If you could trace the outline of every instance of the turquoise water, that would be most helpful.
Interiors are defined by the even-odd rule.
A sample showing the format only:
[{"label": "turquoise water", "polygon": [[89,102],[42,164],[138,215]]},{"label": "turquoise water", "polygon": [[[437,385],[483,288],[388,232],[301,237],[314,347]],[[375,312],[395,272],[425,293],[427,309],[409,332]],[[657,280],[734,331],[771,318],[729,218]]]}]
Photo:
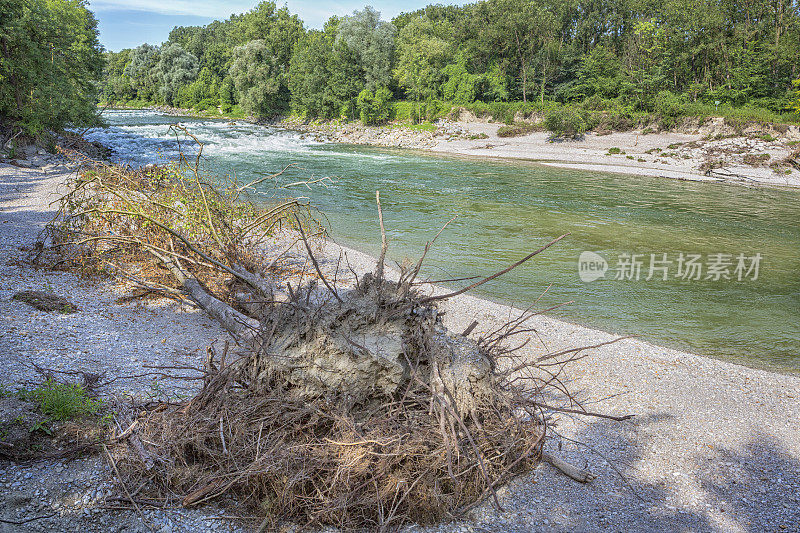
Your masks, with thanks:
[{"label": "turquoise water", "polygon": [[[507,275],[480,287],[476,295],[526,308],[546,291],[537,305],[545,307],[566,301],[575,302],[554,314],[563,319],[622,334],[635,334],[655,343],[756,366],[800,369],[800,191],[744,187],[558,169],[520,161],[508,162],[437,156],[416,151],[383,149],[319,142],[298,133],[221,121],[182,119],[204,143],[207,169],[236,175],[244,182],[272,173],[289,163],[297,164],[279,179],[279,183],[331,177],[309,189],[293,188],[295,194],[307,197],[328,218],[333,239],[374,255],[380,242],[374,198],[380,189],[392,260],[414,259],[445,222],[457,215],[428,254],[426,275],[435,280],[493,273],[565,232],[571,236]],[[180,119],[144,111],[107,111],[108,128],[93,130],[87,135],[115,149],[117,159],[134,164],[154,162],[176,155],[175,139],[168,134],[168,124]],[[579,278],[578,258],[583,250],[599,253],[610,265],[605,277],[586,283]],[[700,280],[677,278],[679,255],[699,254],[703,269]],[[640,279],[614,279],[620,266],[620,254],[642,254]],[[717,254],[729,254],[728,279],[706,279],[708,267]],[[736,270],[738,254],[743,254],[747,269],[759,253],[757,280],[753,270],[739,282]],[[651,255],[669,260],[667,281],[658,269],[648,282]],[[261,195],[275,194],[266,183]]]}]

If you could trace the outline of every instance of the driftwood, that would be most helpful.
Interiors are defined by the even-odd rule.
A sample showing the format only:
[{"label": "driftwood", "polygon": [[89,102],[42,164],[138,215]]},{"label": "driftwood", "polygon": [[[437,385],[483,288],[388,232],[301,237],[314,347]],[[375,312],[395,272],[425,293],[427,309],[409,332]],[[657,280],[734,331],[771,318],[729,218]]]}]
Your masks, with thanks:
[{"label": "driftwood", "polygon": [[589,471],[576,467],[568,463],[554,455],[544,451],[541,455],[542,460],[548,463],[567,476],[576,481],[583,483],[587,483],[593,481],[597,476]]},{"label": "driftwood", "polygon": [[[330,524],[342,527],[395,527],[409,520],[428,522],[457,514],[490,496],[499,508],[496,488],[516,474],[532,468],[540,460],[549,422],[542,397],[553,392],[573,401],[559,379],[561,365],[581,357],[579,348],[543,355],[539,362],[519,360],[507,341],[531,331],[526,320],[547,310],[528,310],[499,329],[471,338],[476,322],[459,335],[445,330],[436,304],[509,272],[567,236],[560,236],[501,271],[485,277],[460,290],[440,296],[424,295],[417,280],[431,240],[416,265],[400,272],[398,281],[387,280],[384,263],[388,247],[378,193],[377,200],[382,247],[376,270],[342,284],[338,265],[332,270],[315,256],[309,235],[316,227],[307,207],[283,197],[272,207],[257,207],[240,193],[255,184],[213,183],[199,172],[201,144],[193,164],[183,157],[179,166],[135,171],[96,163],[73,184],[55,221],[48,226],[49,247],[38,259],[50,258],[60,267],[113,269],[146,286],[178,290],[225,327],[234,341],[220,354],[209,348],[199,394],[180,405],[163,404],[123,429],[116,441],[134,450],[115,462],[123,476],[167,499],[179,494],[182,505],[196,505],[227,494],[265,515],[270,526],[278,517],[310,524]],[[306,254],[305,265],[271,256],[269,245],[279,227],[298,233]],[[578,481],[587,482],[594,477],[550,456],[546,460]]]}]

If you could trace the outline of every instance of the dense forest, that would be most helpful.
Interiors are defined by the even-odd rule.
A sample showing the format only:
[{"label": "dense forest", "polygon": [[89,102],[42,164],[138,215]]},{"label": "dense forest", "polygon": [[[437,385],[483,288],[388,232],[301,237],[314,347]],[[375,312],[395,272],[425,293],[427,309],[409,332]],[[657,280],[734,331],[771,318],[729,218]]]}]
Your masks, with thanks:
[{"label": "dense forest", "polygon": [[98,40],[97,21],[81,0],[0,0],[0,124],[4,138],[13,130],[35,136],[47,130],[57,130],[67,125],[91,124],[96,121],[96,108],[98,89],[104,63],[103,52]]},{"label": "dense forest", "polygon": [[381,123],[390,119],[433,120],[459,105],[509,122],[518,111],[567,110],[563,120],[584,120],[589,115],[611,117],[609,127],[623,127],[655,114],[667,122],[683,115],[731,114],[770,121],[800,120],[800,3],[796,0],[608,0],[489,0],[459,7],[434,5],[384,21],[371,6],[344,17],[331,17],[320,30],[307,29],[299,17],[267,0],[248,12],[202,26],[173,28],[166,42],[102,54],[95,19],[83,0],[0,0],[0,119],[21,125],[29,133],[93,121],[98,101],[136,106],[160,104],[234,116],[267,117],[292,113],[305,118],[360,119],[366,123]]},{"label": "dense forest", "polygon": [[793,111],[800,68],[800,4],[793,0],[610,0],[489,0],[460,7],[432,5],[385,22],[371,6],[345,17],[331,17],[321,30],[308,30],[297,16],[271,2],[262,2],[249,12],[203,26],[173,28],[166,43],[109,53],[102,91],[104,99],[111,102],[153,102],[186,108],[217,109],[263,117],[290,112],[309,118],[358,118],[373,124],[393,117],[431,119],[452,106],[518,102],[514,109],[576,104],[585,109],[607,109],[634,116],[638,111],[673,116],[716,107],[759,109],[772,116]]}]

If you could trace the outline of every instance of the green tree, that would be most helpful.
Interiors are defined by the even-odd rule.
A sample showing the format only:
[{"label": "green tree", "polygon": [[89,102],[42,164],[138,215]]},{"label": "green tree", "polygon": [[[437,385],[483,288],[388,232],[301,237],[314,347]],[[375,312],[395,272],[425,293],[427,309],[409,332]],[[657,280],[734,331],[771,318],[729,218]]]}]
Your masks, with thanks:
[{"label": "green tree", "polygon": [[20,125],[29,134],[35,135],[47,129],[59,129],[68,124],[87,124],[96,121],[95,104],[99,79],[102,75],[103,59],[95,18],[82,2],[63,0],[0,0],[0,117]]},{"label": "green tree", "polygon": [[545,85],[554,63],[554,43],[557,26],[554,14],[544,3],[535,3],[528,0],[490,0],[474,5],[473,16],[469,20],[474,41],[468,45],[473,52],[478,49],[501,56],[510,74],[519,78],[522,101],[526,102],[537,75]]},{"label": "green tree", "polygon": [[354,54],[344,43],[337,43],[336,37],[340,20],[335,16],[326,23],[323,31],[311,31],[297,43],[290,63],[289,74],[289,83],[293,109],[300,114],[311,117],[336,118],[342,116],[349,118],[356,117],[356,97],[363,88],[360,69],[357,64]]},{"label": "green tree", "polygon": [[441,83],[442,71],[448,56],[448,42],[438,37],[435,25],[427,19],[421,17],[413,19],[407,23],[399,33],[398,40],[398,60],[394,73],[401,86],[405,87],[408,94],[417,102],[418,108],[420,102],[427,99],[436,97]]},{"label": "green tree", "polygon": [[108,52],[105,55],[105,67],[103,71],[103,78],[100,85],[100,90],[103,99],[109,102],[126,101],[132,99],[137,95],[129,77],[125,73],[125,69],[130,61],[131,49],[124,49],[118,53]]},{"label": "green tree", "polygon": [[581,61],[577,74],[577,82],[572,91],[571,97],[580,100],[596,95],[603,98],[614,98],[618,96],[622,85],[622,67],[619,58],[609,49],[603,45],[598,45],[585,55]]},{"label": "green tree", "polygon": [[286,7],[277,8],[275,3],[271,1],[262,1],[249,12],[241,17],[236,25],[244,43],[256,40],[263,41],[279,65],[288,66],[294,45],[300,39],[304,32],[302,22],[297,15],[292,15]]},{"label": "green tree", "polygon": [[655,95],[667,86],[668,75],[665,68],[667,56],[667,38],[665,30],[655,20],[644,20],[636,23],[631,38],[631,47],[628,56],[628,75],[632,82],[629,86],[632,96],[636,98],[637,107],[650,109]]},{"label": "green tree", "polygon": [[219,105],[219,99],[220,95],[219,84],[216,79],[208,68],[204,67],[193,82],[183,86],[178,89],[176,104],[180,107],[193,108],[204,110],[215,108]]},{"label": "green tree", "polygon": [[790,106],[796,113],[800,114],[800,78],[793,81],[793,85],[796,89],[794,94],[795,98],[791,103]]},{"label": "green tree", "polygon": [[478,85],[480,80],[480,76],[470,73],[464,53],[460,53],[456,57],[454,62],[445,66],[442,72],[444,80],[440,88],[442,96],[445,100],[462,105],[466,105],[475,101],[478,97]]},{"label": "green tree", "polygon": [[383,87],[373,92],[365,88],[357,97],[357,104],[360,119],[364,124],[371,125],[376,125],[386,123],[390,117],[392,93],[387,88]]},{"label": "green tree", "polygon": [[230,74],[236,89],[238,100],[243,110],[252,115],[259,117],[272,115],[286,108],[285,99],[281,93],[281,81],[283,73],[277,59],[263,40],[253,40],[246,44],[235,48],[233,54],[234,59],[230,70]]},{"label": "green tree", "polygon": [[364,85],[367,90],[374,91],[381,87],[388,86],[391,80],[391,69],[394,50],[394,38],[396,31],[393,24],[380,20],[380,13],[370,6],[366,6],[362,11],[356,11],[350,16],[344,17],[338,26],[337,43],[344,43],[354,54],[355,59],[363,74]]},{"label": "green tree", "polygon": [[158,64],[160,59],[160,48],[146,43],[132,50],[130,54],[130,59],[123,72],[126,77],[131,80],[131,84],[135,91],[137,98],[146,101],[156,101],[159,90]]},{"label": "green tree", "polygon": [[181,87],[194,81],[198,73],[198,61],[194,55],[186,51],[179,44],[169,43],[161,48],[159,61],[156,70],[159,80],[161,101],[169,105],[175,105],[175,98]]}]

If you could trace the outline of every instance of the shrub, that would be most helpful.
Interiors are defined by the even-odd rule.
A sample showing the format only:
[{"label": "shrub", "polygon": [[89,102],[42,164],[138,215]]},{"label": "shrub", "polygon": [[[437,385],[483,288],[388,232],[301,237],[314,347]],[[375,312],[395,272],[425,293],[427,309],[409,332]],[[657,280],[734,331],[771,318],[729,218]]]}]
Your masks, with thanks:
[{"label": "shrub", "polygon": [[586,121],[582,113],[576,108],[569,106],[554,108],[546,113],[544,124],[546,129],[552,133],[554,137],[578,138],[586,131],[587,127]]},{"label": "shrub", "polygon": [[610,149],[609,147],[607,154],[610,155],[624,154],[624,152],[618,147],[611,147]]},{"label": "shrub", "polygon": [[395,120],[406,121],[412,120],[412,115],[416,110],[416,104],[409,101],[397,101],[392,104],[392,111],[391,118]]},{"label": "shrub", "polygon": [[392,93],[387,88],[383,87],[378,89],[373,93],[365,88],[358,96],[356,104],[359,112],[359,116],[362,122],[367,125],[376,125],[386,123],[390,116],[392,109],[391,103]]},{"label": "shrub", "polygon": [[525,135],[541,129],[541,127],[537,125],[528,123],[516,123],[512,125],[505,125],[499,128],[497,132],[498,137],[512,137]]},{"label": "shrub", "polygon": [[204,98],[195,105],[195,108],[200,111],[212,110],[216,110],[218,106],[217,100],[213,98]]},{"label": "shrub", "polygon": [[659,116],[662,126],[666,128],[672,127],[676,123],[677,118],[685,114],[684,103],[680,97],[669,91],[664,90],[659,92],[654,99],[654,111]]},{"label": "shrub", "polygon": [[447,115],[451,111],[451,106],[440,100],[431,98],[427,100],[421,109],[422,113],[419,119],[423,119],[432,122]]}]

